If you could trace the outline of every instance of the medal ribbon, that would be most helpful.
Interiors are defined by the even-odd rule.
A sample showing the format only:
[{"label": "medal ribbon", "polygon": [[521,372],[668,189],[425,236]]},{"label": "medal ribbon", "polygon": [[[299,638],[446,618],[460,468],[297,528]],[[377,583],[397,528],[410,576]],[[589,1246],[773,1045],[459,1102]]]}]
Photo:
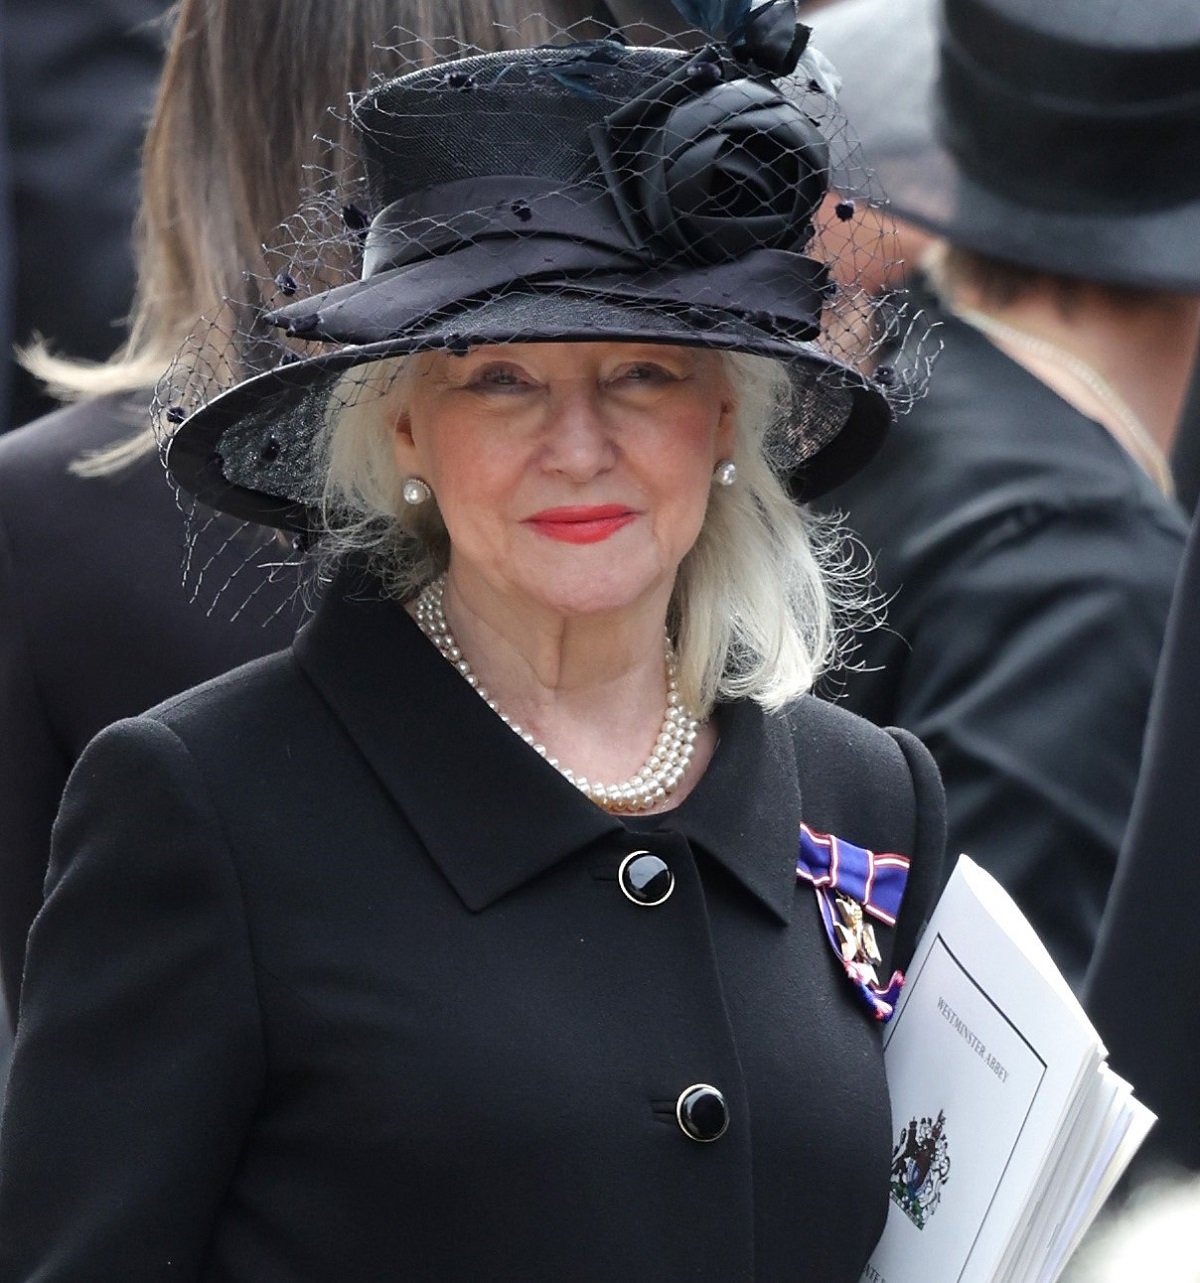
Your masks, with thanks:
[{"label": "medal ribbon", "polygon": [[830,945],[852,983],[876,1018],[883,1021],[890,1019],[906,977],[897,969],[885,986],[879,983],[869,960],[860,951],[852,958],[845,957],[837,928],[842,918],[836,903],[839,897],[856,903],[864,914],[887,926],[894,926],[902,901],[910,864],[908,857],[893,853],[876,853],[833,835],[820,833],[802,823],[796,871],[798,880],[805,880],[813,886]]}]

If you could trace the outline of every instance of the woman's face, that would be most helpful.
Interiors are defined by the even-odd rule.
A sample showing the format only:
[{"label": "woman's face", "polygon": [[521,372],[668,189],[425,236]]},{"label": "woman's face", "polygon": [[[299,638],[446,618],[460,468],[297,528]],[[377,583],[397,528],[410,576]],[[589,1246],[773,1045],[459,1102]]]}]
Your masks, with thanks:
[{"label": "woman's face", "polygon": [[509,344],[474,348],[465,357],[439,353],[418,357],[405,412],[396,425],[396,452],[403,475],[417,475],[431,485],[451,540],[451,572],[461,585],[469,578],[499,594],[566,615],[619,611],[649,599],[669,595],[679,563],[695,542],[704,519],[714,465],[733,449],[733,402],[718,354],[695,348],[617,342]]}]

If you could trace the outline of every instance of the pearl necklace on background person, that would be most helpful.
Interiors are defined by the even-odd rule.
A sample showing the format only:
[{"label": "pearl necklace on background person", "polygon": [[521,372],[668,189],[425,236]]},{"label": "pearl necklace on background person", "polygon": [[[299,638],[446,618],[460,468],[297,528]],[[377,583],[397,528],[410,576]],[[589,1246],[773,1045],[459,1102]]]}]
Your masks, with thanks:
[{"label": "pearl necklace on background person", "polygon": [[666,710],[655,745],[643,766],[627,780],[608,785],[590,780],[561,765],[535,737],[504,713],[476,677],[449,627],[444,610],[445,574],[430,582],[416,598],[414,615],[419,627],[490,708],[517,735],[597,805],[614,812],[644,811],[671,796],[688,768],[693,753],[700,720],[684,707],[678,692],[676,659],[668,638],[665,647],[666,687]]},{"label": "pearl necklace on background person", "polygon": [[1091,391],[1110,412],[1112,421],[1104,424],[1112,436],[1150,477],[1167,497],[1174,496],[1174,484],[1167,458],[1140,418],[1110,382],[1085,360],[1064,347],[977,309],[953,306],[952,311],[963,321],[985,335],[1016,346],[1059,366]]}]

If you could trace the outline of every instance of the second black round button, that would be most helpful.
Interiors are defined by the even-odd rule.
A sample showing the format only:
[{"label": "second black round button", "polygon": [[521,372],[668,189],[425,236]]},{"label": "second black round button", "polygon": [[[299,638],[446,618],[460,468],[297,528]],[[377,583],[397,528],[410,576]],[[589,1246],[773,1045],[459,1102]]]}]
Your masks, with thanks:
[{"label": "second black round button", "polygon": [[630,853],[621,863],[618,874],[619,884],[623,893],[634,903],[643,907],[654,907],[666,901],[674,890],[675,878],[669,866],[659,857],[647,851],[641,850]]},{"label": "second black round button", "polygon": [[727,1130],[729,1123],[729,1113],[723,1094],[716,1088],[708,1084],[697,1084],[685,1089],[677,1100],[676,1115],[680,1127],[689,1138],[701,1142],[715,1141]]}]

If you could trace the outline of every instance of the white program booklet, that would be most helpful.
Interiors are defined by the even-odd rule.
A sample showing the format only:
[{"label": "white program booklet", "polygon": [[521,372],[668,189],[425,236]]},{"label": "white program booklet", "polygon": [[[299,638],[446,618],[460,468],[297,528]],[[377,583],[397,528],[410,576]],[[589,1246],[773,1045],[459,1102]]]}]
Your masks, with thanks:
[{"label": "white program booklet", "polygon": [[883,1033],[894,1128],[889,1217],[864,1276],[864,1283],[1052,1283],[1154,1120],[1105,1062],[1105,1049],[1079,1003],[1024,917],[993,878],[962,856],[919,943],[895,1016]]}]

